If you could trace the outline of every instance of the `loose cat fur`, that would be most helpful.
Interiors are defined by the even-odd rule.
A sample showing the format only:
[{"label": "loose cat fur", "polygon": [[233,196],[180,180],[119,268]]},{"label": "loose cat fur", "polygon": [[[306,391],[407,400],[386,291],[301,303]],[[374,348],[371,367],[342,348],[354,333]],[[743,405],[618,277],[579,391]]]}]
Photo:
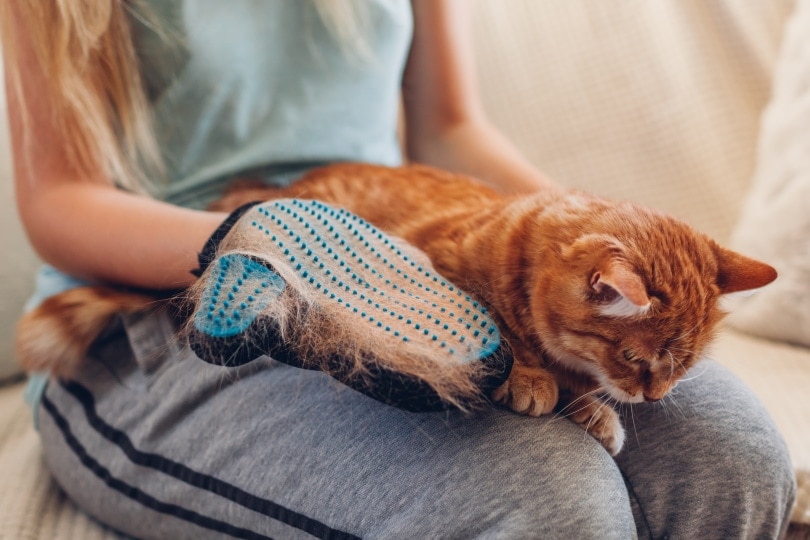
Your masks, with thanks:
[{"label": "loose cat fur", "polygon": [[[503,196],[470,178],[423,166],[391,168],[360,164],[339,164],[315,170],[286,189],[242,181],[211,206],[211,210],[230,211],[247,202],[277,198],[316,199],[348,209],[389,233],[405,239],[425,252],[439,272],[487,305],[515,355],[515,365],[506,383],[495,391],[491,398],[519,413],[537,416],[559,410],[581,425],[615,455],[621,450],[625,436],[619,415],[610,404],[660,401],[703,353],[724,314],[717,303],[722,294],[762,287],[777,277],[774,268],[731,251],[668,215],[631,203],[606,200],[583,192],[553,189],[526,196]],[[116,311],[137,309],[154,302],[154,298],[95,287],[72,290],[52,298],[22,319],[18,328],[17,350],[24,368],[68,378],[77,370],[89,345]],[[55,348],[55,341],[71,343]]]}]

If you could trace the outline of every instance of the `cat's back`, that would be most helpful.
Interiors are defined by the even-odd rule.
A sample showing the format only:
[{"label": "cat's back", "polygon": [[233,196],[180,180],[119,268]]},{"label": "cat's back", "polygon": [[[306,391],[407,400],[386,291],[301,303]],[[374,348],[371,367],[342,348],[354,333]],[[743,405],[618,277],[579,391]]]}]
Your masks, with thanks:
[{"label": "cat's back", "polygon": [[463,213],[473,213],[496,204],[505,197],[473,178],[423,165],[409,165],[398,167],[390,167],[359,163],[340,163],[314,169],[286,188],[273,187],[254,182],[238,182],[219,200],[211,206],[210,210],[231,211],[248,202],[282,198],[294,198],[318,200],[352,211],[378,226],[395,234],[403,227],[411,227],[423,222],[453,217]]},{"label": "cat's back", "polygon": [[359,213],[367,215],[377,214],[386,221],[400,222],[412,219],[415,213],[425,215],[478,207],[491,204],[503,197],[473,178],[422,165],[408,165],[394,168],[374,165],[346,163],[332,165],[314,170],[291,187],[301,197],[316,198],[355,208]]}]

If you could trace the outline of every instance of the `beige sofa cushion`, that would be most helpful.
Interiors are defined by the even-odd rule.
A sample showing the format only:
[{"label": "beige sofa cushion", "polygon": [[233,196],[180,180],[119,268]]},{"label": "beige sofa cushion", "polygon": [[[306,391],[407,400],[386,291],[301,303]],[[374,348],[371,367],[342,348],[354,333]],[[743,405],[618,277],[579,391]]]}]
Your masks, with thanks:
[{"label": "beige sofa cushion", "polygon": [[507,3],[475,0],[475,38],[481,86],[491,118],[505,129],[526,155],[558,181],[616,197],[633,199],[674,214],[724,242],[734,225],[753,170],[755,142],[761,111],[769,96],[771,75],[784,21],[790,13],[791,0],[676,0],[597,2],[589,0],[511,0]]},{"label": "beige sofa cushion", "polygon": [[19,367],[13,353],[13,339],[14,325],[21,311],[23,304],[32,290],[35,270],[38,263],[22,231],[15,206],[12,173],[12,163],[7,125],[7,114],[4,87],[2,83],[2,64],[0,64],[0,105],[0,144],[0,251],[3,262],[0,266],[0,349],[0,381],[19,373]]},{"label": "beige sofa cushion", "polygon": [[90,540],[114,540],[122,537],[101,526],[69,502],[45,468],[42,462],[39,437],[32,427],[30,413],[22,398],[23,384],[17,384],[10,386],[0,386],[0,482],[0,538],[12,540],[61,539]]},{"label": "beige sofa cushion", "polygon": [[772,97],[763,117],[754,182],[733,237],[734,247],[767,261],[776,267],[780,275],[776,282],[754,295],[745,298],[735,307],[730,321],[738,328],[752,334],[810,347],[810,0],[799,0],[787,27],[774,78]]}]

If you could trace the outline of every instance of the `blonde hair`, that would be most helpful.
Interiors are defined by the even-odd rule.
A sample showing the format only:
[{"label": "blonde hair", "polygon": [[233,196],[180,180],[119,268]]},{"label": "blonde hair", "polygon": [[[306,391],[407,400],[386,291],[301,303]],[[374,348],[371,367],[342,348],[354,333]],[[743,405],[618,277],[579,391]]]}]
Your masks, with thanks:
[{"label": "blonde hair", "polygon": [[[80,177],[89,177],[101,170],[119,185],[134,191],[145,192],[153,183],[150,174],[160,176],[163,170],[161,157],[151,124],[151,114],[133,44],[128,13],[136,8],[141,17],[149,17],[149,10],[138,0],[54,0],[14,2],[0,1],[0,26],[7,65],[10,87],[18,96],[25,128],[27,115],[15,50],[17,43],[23,39],[30,42],[41,70],[46,76],[46,92],[52,105],[53,119],[61,139],[65,141],[68,163]],[[344,44],[363,53],[364,44],[360,35],[366,20],[361,0],[312,0],[326,27]],[[24,129],[24,142],[31,135]]]},{"label": "blonde hair", "polygon": [[[15,2],[13,8],[6,2],[2,2],[2,33],[6,59],[16,63],[19,57],[15,52],[16,44],[24,39],[29,41],[46,81],[45,91],[50,101],[54,124],[66,146],[66,155],[73,170],[81,177],[89,177],[101,169],[121,186],[142,192],[146,181],[144,171],[160,171],[161,161],[151,126],[149,110],[132,42],[126,11],[129,7],[121,0],[49,0],[42,2]],[[12,64],[7,67],[11,90],[16,92],[24,109],[26,105],[19,76],[20,66]],[[22,110],[23,119],[27,119],[27,110]]]}]

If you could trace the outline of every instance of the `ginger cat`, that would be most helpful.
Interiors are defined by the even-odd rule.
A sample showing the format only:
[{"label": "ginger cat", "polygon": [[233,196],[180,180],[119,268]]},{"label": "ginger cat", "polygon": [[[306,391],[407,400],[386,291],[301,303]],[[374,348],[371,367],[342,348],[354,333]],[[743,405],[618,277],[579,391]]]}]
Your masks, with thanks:
[{"label": "ginger cat", "polygon": [[[580,424],[614,455],[622,449],[625,434],[618,414],[609,403],[659,402],[700,358],[724,314],[717,303],[722,294],[762,287],[777,277],[774,268],[731,251],[668,215],[627,202],[608,201],[585,193],[554,189],[528,196],[503,196],[471,179],[424,166],[392,168],[358,164],[339,164],[315,170],[287,188],[275,188],[249,182],[238,183],[211,208],[229,211],[251,201],[279,198],[317,199],[352,211],[376,226],[415,245],[429,256],[436,270],[487,305],[516,359],[508,381],[494,392],[491,399],[523,414],[537,416],[558,410]],[[68,377],[97,333],[89,319],[64,312],[93,309],[93,288],[59,294],[21,320],[17,346],[23,366]],[[83,320],[82,331],[68,330],[59,336],[74,336],[71,355],[48,353],[41,332],[59,325],[54,321]],[[114,315],[115,302],[107,289],[94,317],[100,325]],[[124,292],[118,309],[138,309],[139,299]],[[144,296],[141,305],[155,300]]]}]

